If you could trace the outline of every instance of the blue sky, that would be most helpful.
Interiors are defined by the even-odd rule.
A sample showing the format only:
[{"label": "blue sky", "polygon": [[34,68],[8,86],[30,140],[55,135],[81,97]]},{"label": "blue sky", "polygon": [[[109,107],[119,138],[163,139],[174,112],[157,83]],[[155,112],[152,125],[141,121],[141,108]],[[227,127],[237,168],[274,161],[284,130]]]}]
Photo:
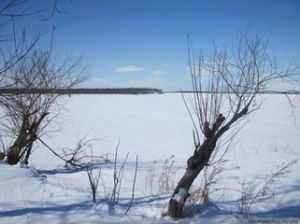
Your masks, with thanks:
[{"label": "blue sky", "polygon": [[[84,55],[83,64],[87,66],[91,79],[86,85],[93,87],[156,87],[168,90],[189,89],[189,77],[186,71],[187,59],[187,34],[191,36],[196,49],[201,48],[208,51],[212,45],[212,41],[225,46],[230,46],[238,31],[249,30],[270,39],[270,46],[274,47],[279,61],[284,64],[294,61],[300,63],[300,0],[206,0],[96,0],[74,0],[72,1],[58,1],[59,9],[67,13],[58,14],[44,23],[35,17],[19,18],[17,22],[18,29],[26,28],[28,34],[42,33],[41,46],[47,46],[52,27],[55,26],[55,50],[58,54],[75,57]],[[30,7],[35,8],[45,7],[53,1],[46,1],[30,0]]]}]

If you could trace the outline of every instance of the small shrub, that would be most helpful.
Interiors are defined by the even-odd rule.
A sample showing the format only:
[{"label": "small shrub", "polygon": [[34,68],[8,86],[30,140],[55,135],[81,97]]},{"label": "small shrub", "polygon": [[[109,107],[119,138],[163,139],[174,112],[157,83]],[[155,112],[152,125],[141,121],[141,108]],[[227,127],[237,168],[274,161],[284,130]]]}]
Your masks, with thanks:
[{"label": "small shrub", "polygon": [[163,165],[162,168],[161,173],[159,177],[159,193],[169,193],[173,191],[174,187],[175,169],[174,163],[175,165],[174,157],[176,156],[172,155],[167,159],[165,160]]},{"label": "small shrub", "polygon": [[238,204],[238,208],[239,214],[243,217],[248,217],[250,212],[253,205],[256,204],[258,199],[269,194],[270,194],[271,189],[270,188],[273,184],[277,183],[280,179],[281,178],[288,174],[290,171],[291,166],[292,166],[297,163],[298,160],[293,160],[287,163],[283,163],[277,167],[277,169],[272,173],[266,176],[262,186],[255,191],[251,190],[250,186],[248,185],[243,181],[241,184],[241,196]]},{"label": "small shrub", "polygon": [[155,161],[154,162],[150,164],[147,168],[145,179],[145,194],[149,194],[148,193],[152,195],[154,191],[155,185],[157,183],[156,180],[158,171],[157,168],[158,163],[159,162]]},{"label": "small shrub", "polygon": [[86,168],[86,170],[88,177],[91,190],[92,194],[92,198],[94,203],[96,202],[96,195],[98,187],[99,182],[101,175],[101,169],[99,169],[97,173],[94,173],[94,171],[91,167],[91,170],[90,168]]}]

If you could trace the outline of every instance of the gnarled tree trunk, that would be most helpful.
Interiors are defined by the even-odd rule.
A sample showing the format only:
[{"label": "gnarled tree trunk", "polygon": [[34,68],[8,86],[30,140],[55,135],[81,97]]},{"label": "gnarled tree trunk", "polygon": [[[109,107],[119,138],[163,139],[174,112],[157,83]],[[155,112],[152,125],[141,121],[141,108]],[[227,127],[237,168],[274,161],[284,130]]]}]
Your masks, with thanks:
[{"label": "gnarled tree trunk", "polygon": [[22,150],[24,146],[26,146],[28,139],[28,133],[27,133],[29,129],[29,117],[28,113],[25,113],[22,117],[22,125],[19,131],[17,138],[7,152],[7,161],[10,165],[14,165],[18,163],[20,160],[22,156]]},{"label": "gnarled tree trunk", "polygon": [[178,218],[182,216],[182,212],[186,201],[189,196],[189,190],[192,184],[196,178],[202,170],[208,163],[211,155],[216,146],[216,142],[219,137],[215,136],[211,136],[211,137],[206,139],[202,145],[195,151],[194,155],[189,158],[187,162],[187,166],[186,170],[184,174],[178,183],[170,200],[169,199],[168,215],[175,218]]},{"label": "gnarled tree trunk", "polygon": [[[30,118],[27,112],[23,116],[22,125],[21,127],[17,138],[13,144],[9,149],[7,153],[7,162],[12,165],[16,164],[21,161],[21,162],[27,165],[30,156],[32,151],[33,143],[36,141],[38,133],[38,129],[42,121],[48,114],[47,112],[43,112],[38,118],[37,116],[30,122]],[[22,160],[23,157],[23,161],[20,160]]]},{"label": "gnarled tree trunk", "polygon": [[187,160],[187,166],[186,171],[178,183],[170,200],[167,214],[172,217],[177,218],[182,217],[183,209],[186,201],[189,196],[189,190],[192,184],[204,167],[208,165],[211,156],[216,146],[218,140],[225,132],[229,130],[230,126],[236,121],[243,116],[247,114],[248,110],[248,106],[247,106],[234,116],[233,116],[231,120],[223,126],[222,126],[226,118],[220,113],[211,127],[207,122],[205,125],[204,132],[205,138],[204,142],[200,145],[200,144],[196,145],[196,148],[193,155]]}]

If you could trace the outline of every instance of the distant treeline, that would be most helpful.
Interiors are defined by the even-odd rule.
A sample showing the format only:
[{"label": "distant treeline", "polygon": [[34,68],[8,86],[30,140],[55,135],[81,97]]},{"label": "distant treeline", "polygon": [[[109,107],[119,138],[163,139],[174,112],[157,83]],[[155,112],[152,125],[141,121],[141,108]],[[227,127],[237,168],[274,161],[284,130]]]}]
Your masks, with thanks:
[{"label": "distant treeline", "polygon": [[[18,88],[20,89],[12,88],[0,88],[0,94],[64,94],[68,95],[73,94],[152,94],[156,93],[160,94],[165,93],[194,93],[194,91],[184,90],[186,91],[162,91],[161,89],[153,88],[83,88],[61,89],[43,89],[39,88],[33,89],[24,89]],[[300,94],[300,92],[298,91],[293,90],[290,90],[286,91],[267,91],[259,92],[259,94]],[[212,92],[206,91],[201,91],[204,93],[210,93]]]},{"label": "distant treeline", "polygon": [[[261,91],[257,93],[260,94],[300,94],[300,91],[293,90],[281,91],[275,91],[271,90],[269,91]],[[182,91],[166,91],[163,93],[194,93],[194,91],[186,90]],[[209,91],[202,91],[202,93],[212,93]],[[217,92],[220,93],[228,93],[226,92]]]},{"label": "distant treeline", "polygon": [[35,89],[25,89],[7,88],[3,88],[5,89],[0,89],[0,93],[3,94],[145,94],[162,93],[162,89],[150,88],[83,88],[61,89],[43,89],[39,88]]}]

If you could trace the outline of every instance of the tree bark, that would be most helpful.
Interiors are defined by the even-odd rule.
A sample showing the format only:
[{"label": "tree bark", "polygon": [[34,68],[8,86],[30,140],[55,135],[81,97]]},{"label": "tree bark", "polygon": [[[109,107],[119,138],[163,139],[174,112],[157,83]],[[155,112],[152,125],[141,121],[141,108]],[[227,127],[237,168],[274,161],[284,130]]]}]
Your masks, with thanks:
[{"label": "tree bark", "polygon": [[[232,118],[227,123],[222,126],[226,118],[220,113],[213,124],[210,129],[209,123],[206,125],[204,134],[205,136],[205,140],[202,145],[198,146],[195,150],[193,155],[187,161],[187,166],[186,171],[180,180],[170,200],[167,214],[170,216],[175,218],[182,217],[182,212],[186,201],[189,195],[189,190],[192,184],[198,175],[209,162],[210,157],[216,146],[218,139],[227,131],[228,131],[232,124],[242,117],[247,114],[249,105],[248,103],[242,110],[236,112]],[[186,193],[183,198],[179,198],[180,189]]]},{"label": "tree bark", "polygon": [[29,117],[28,113],[24,113],[22,119],[22,124],[18,134],[17,138],[13,144],[8,150],[7,155],[7,161],[10,165],[14,165],[18,163],[20,160],[22,156],[22,148],[26,145],[27,137],[28,134],[27,134],[29,127]]},{"label": "tree bark", "polygon": [[25,140],[22,138],[18,138],[15,142],[9,149],[7,153],[7,160],[8,164],[13,165],[17,164],[20,161],[21,157],[22,146],[20,145],[24,145]]},{"label": "tree bark", "polygon": [[186,201],[189,196],[189,190],[192,184],[204,167],[208,165],[210,157],[216,146],[217,141],[227,129],[226,127],[224,130],[224,127],[220,129],[221,126],[225,120],[225,117],[220,113],[216,119],[214,123],[210,129],[209,124],[206,125],[204,135],[205,135],[205,139],[202,145],[196,146],[194,153],[187,161],[187,166],[186,171],[178,183],[170,200],[169,201],[169,205],[167,214],[172,217],[177,218],[182,217],[183,209]]},{"label": "tree bark", "polygon": [[212,153],[215,148],[217,139],[215,136],[211,136],[210,138],[205,140],[203,144],[199,148],[199,149],[195,151],[194,155],[189,158],[187,162],[187,166],[186,170],[184,174],[178,183],[170,200],[169,201],[169,205],[167,214],[172,217],[177,218],[183,217],[182,216],[183,209],[186,201],[189,196],[189,190],[192,184],[199,174],[208,163],[210,157]]},{"label": "tree bark", "polygon": [[38,129],[40,125],[43,120],[48,114],[47,112],[44,112],[39,118],[35,117],[30,123],[29,118],[30,120],[28,113],[23,114],[23,122],[21,127],[17,138],[14,143],[9,149],[7,153],[7,161],[10,165],[14,165],[18,163],[23,158],[25,159],[21,162],[27,165],[30,156],[32,151],[33,143],[36,141],[38,133]]}]

